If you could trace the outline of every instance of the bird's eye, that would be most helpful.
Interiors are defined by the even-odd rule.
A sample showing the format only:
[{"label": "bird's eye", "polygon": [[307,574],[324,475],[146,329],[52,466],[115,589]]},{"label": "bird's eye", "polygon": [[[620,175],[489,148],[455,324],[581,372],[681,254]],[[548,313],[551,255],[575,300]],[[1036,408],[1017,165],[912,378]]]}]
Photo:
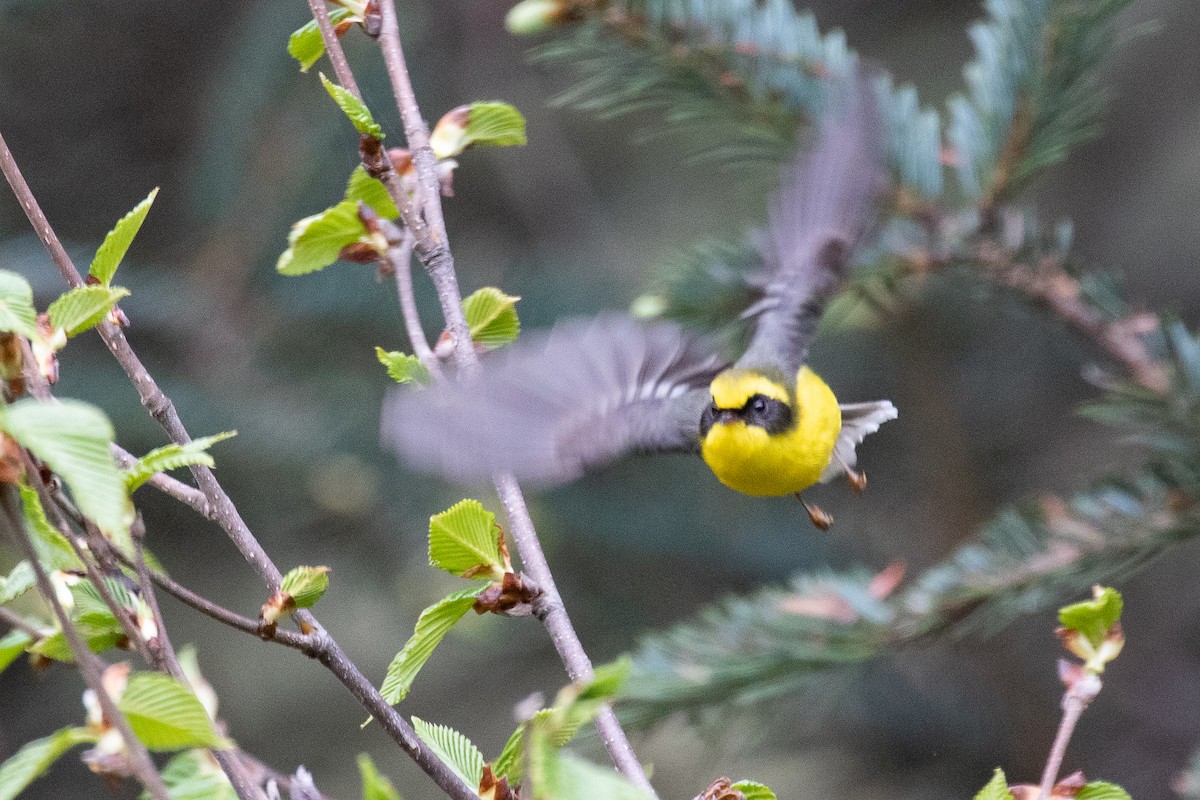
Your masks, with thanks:
[{"label": "bird's eye", "polygon": [[752,407],[754,411],[760,413],[765,412],[767,405],[766,401],[763,397],[758,397],[753,401]]}]

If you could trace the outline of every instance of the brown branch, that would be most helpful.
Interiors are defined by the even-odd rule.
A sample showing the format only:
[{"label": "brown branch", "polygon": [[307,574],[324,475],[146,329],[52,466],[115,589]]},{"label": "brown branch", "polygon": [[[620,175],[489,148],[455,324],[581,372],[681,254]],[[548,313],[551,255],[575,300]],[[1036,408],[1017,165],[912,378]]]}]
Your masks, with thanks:
[{"label": "brown branch", "polygon": [[[455,360],[466,373],[476,368],[477,357],[463,312],[453,259],[446,236],[435,157],[429,145],[428,129],[418,107],[401,44],[394,0],[381,0],[382,25],[379,40],[389,78],[392,84],[416,172],[422,210],[429,227],[422,232],[411,228],[416,241],[415,250],[434,283],[447,327],[453,339]],[[497,492],[505,507],[512,534],[525,568],[543,592],[538,613],[573,682],[587,681],[593,674],[592,665],[566,611],[538,538],[518,483],[511,474],[499,474],[494,477]],[[596,717],[596,723],[610,756],[620,772],[652,797],[656,795],[625,733],[610,706],[605,705]]]},{"label": "brown branch", "polygon": [[126,747],[131,770],[154,800],[170,800],[170,795],[145,746],[136,736],[103,684],[101,661],[86,645],[74,623],[61,604],[47,574],[38,559],[38,555],[21,522],[21,517],[13,508],[13,495],[9,492],[3,496],[2,505],[9,518],[12,536],[19,550],[32,565],[40,592],[53,610],[74,657],[78,671],[95,695],[106,721],[118,731]]},{"label": "brown branch", "polygon": [[1008,250],[992,240],[982,240],[977,249],[977,258],[992,280],[1047,306],[1060,318],[1091,340],[1122,366],[1136,382],[1156,392],[1165,392],[1169,387],[1169,374],[1166,366],[1152,355],[1142,337],[1158,323],[1146,315],[1133,315],[1117,320],[1108,320],[1084,301],[1079,281],[1063,270],[1057,259],[1046,257],[1033,266],[1016,261]]},{"label": "brown branch", "polygon": [[[303,610],[297,614],[302,623],[310,627],[316,642],[314,656],[334,674],[360,703],[379,720],[381,726],[448,795],[456,800],[478,800],[474,787],[469,787],[417,737],[411,725],[391,707],[311,613]],[[250,531],[231,499],[221,486],[210,469],[201,465],[192,465],[191,470],[209,505],[208,517],[218,523],[273,593],[278,590],[282,574]],[[98,327],[101,337],[136,388],[142,403],[175,443],[183,444],[192,441],[171,401],[162,391],[131,348],[122,331],[105,321]],[[0,167],[30,221],[70,286],[81,285],[82,278],[46,219],[32,192],[19,171],[7,145],[0,136]]]},{"label": "brown branch", "polygon": [[411,264],[414,241],[410,230],[405,229],[401,243],[388,249],[386,256],[389,265],[394,273],[404,325],[414,353],[427,368],[432,370],[437,368],[437,360],[429,345],[422,327],[414,295]]},{"label": "brown branch", "polygon": [[42,639],[45,634],[32,624],[19,615],[13,612],[4,606],[0,606],[0,620],[13,628],[22,632],[29,636],[36,641]]},{"label": "brown branch", "polygon": [[317,23],[326,47],[326,54],[329,58],[340,85],[348,90],[357,98],[361,100],[362,96],[350,67],[331,22],[325,0],[307,0],[310,10]]}]

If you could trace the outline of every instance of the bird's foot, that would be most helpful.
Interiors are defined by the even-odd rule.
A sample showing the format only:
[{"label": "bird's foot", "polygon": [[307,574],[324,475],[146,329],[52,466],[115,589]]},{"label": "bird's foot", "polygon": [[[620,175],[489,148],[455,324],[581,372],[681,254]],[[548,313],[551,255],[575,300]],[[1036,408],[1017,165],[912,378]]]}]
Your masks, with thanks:
[{"label": "bird's foot", "polygon": [[833,523],[833,517],[818,506],[807,503],[798,491],[794,494],[806,510],[813,525],[823,531],[828,531]]},{"label": "bird's foot", "polygon": [[848,469],[846,475],[848,482],[853,490],[857,493],[863,492],[867,486],[867,477],[865,473]]}]

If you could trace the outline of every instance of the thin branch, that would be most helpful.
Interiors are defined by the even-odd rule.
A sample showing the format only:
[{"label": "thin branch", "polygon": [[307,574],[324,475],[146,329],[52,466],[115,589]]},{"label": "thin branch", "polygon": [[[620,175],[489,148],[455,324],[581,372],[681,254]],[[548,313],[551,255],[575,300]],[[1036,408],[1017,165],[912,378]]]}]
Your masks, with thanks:
[{"label": "thin branch", "polygon": [[422,327],[414,295],[411,264],[414,241],[411,231],[405,228],[400,245],[388,249],[386,257],[389,265],[394,273],[404,325],[414,353],[427,368],[435,369],[438,361],[429,345]]},{"label": "thin branch", "polygon": [[326,47],[326,53],[333,67],[339,83],[361,101],[362,96],[350,67],[331,22],[325,0],[308,0],[308,5],[317,23]]},{"label": "thin branch", "polygon": [[81,637],[74,623],[61,604],[53,587],[21,522],[21,517],[12,509],[13,496],[9,492],[3,499],[3,507],[9,517],[12,534],[18,548],[31,564],[41,593],[54,612],[74,657],[78,671],[95,695],[106,721],[118,731],[125,744],[132,772],[155,800],[170,800],[170,795],[146,748],[133,732],[127,720],[103,685],[101,660],[93,654]]},{"label": "thin branch", "polygon": [[[428,129],[418,107],[401,44],[394,0],[381,0],[382,25],[379,39],[388,74],[392,84],[416,171],[423,212],[433,234],[441,235],[432,242],[426,241],[414,230],[417,252],[435,285],[445,320],[455,345],[455,359],[461,369],[469,371],[477,366],[477,358],[462,309],[462,299],[448,242],[442,213],[435,156],[429,145]],[[494,477],[498,494],[505,507],[511,530],[524,566],[544,593],[538,612],[572,681],[587,681],[593,674],[592,665],[566,611],[542,549],[518,483],[511,474],[503,473]],[[657,796],[611,707],[605,705],[597,716],[596,723],[612,759],[618,770],[652,797]]]},{"label": "thin branch", "polygon": [[[211,519],[210,509],[207,497],[203,492],[164,473],[157,473],[150,478],[147,483],[167,495],[192,508],[205,517]],[[119,446],[114,444],[113,451],[120,466],[124,468],[130,467],[137,461],[136,457]]]},{"label": "thin branch", "polygon": [[26,634],[36,641],[41,639],[45,634],[32,624],[19,615],[13,612],[4,606],[0,606],[0,620],[13,628]]},{"label": "thin branch", "polygon": [[[477,800],[475,788],[467,785],[417,737],[411,725],[391,707],[310,612],[297,612],[301,622],[311,628],[316,645],[314,654],[379,721],[381,725],[443,791],[456,800]],[[219,524],[273,593],[278,590],[282,574],[250,531],[231,499],[221,486],[210,469],[201,465],[192,465],[191,470],[209,505],[208,517]],[[135,387],[143,404],[175,443],[184,444],[192,441],[171,401],[161,390],[133,351],[121,330],[106,321],[99,326],[100,335]],[[26,214],[70,286],[80,285],[83,281],[19,171],[5,141],[0,136],[0,166]]]},{"label": "thin branch", "polygon": [[1063,701],[1063,715],[1040,782],[1039,800],[1049,800],[1057,780],[1066,749],[1076,726],[1083,712],[1094,698],[1095,693],[1089,697],[1074,691],[1067,691]]}]

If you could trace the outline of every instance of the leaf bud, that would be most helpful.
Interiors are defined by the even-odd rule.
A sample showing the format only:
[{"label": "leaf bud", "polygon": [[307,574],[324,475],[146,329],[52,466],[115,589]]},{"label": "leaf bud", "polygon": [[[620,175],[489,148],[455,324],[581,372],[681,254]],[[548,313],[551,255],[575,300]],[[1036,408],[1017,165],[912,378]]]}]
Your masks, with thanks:
[{"label": "leaf bud", "polygon": [[523,0],[507,12],[505,19],[505,28],[514,35],[534,35],[543,32],[564,21],[567,16],[565,4],[559,0]]}]

